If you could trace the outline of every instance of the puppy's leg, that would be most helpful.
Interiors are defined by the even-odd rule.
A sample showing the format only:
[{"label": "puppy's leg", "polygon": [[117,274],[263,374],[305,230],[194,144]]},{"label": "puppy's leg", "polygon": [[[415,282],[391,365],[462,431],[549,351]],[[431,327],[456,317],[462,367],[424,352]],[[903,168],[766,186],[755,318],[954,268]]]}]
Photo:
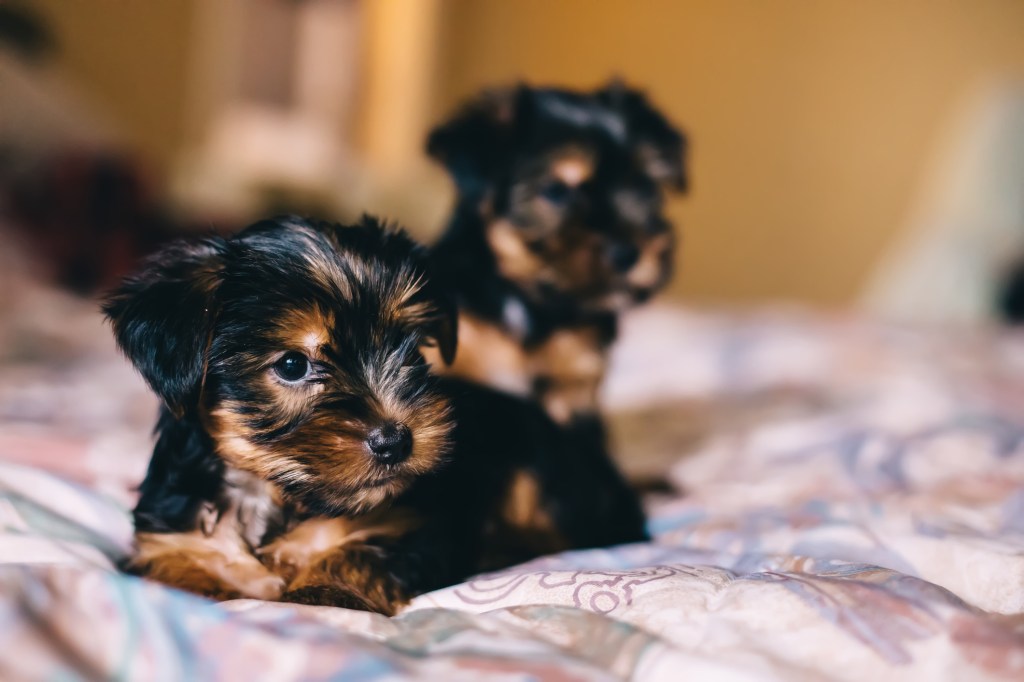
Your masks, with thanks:
[{"label": "puppy's leg", "polygon": [[375,612],[390,616],[395,615],[401,606],[409,602],[412,596],[395,577],[395,560],[390,548],[374,543],[353,543],[322,554],[316,558],[290,582],[281,600],[299,603],[329,605]]},{"label": "puppy's leg", "polygon": [[639,497],[619,471],[607,449],[605,428],[600,418],[578,416],[562,428],[560,457],[546,457],[537,463],[542,493],[553,511],[555,524],[565,535],[569,545],[575,548],[598,547],[648,540],[645,515]]},{"label": "puppy's leg", "polygon": [[281,600],[304,604],[328,605],[393,615],[411,596],[395,577],[402,573],[396,541],[415,525],[410,517],[397,510],[355,518],[311,518],[257,551],[275,572],[285,577],[288,582]]},{"label": "puppy's leg", "polygon": [[567,424],[576,417],[596,414],[598,410],[597,400],[598,392],[606,367],[605,353],[597,330],[587,327],[558,330],[530,356],[534,395],[543,405],[551,418],[561,424]]},{"label": "puppy's leg", "polygon": [[285,586],[285,581],[266,568],[252,552],[234,523],[222,521],[212,526],[206,524],[206,533],[203,529],[179,533],[137,533],[135,537],[136,550],[125,567],[127,571],[150,578],[171,586],[215,599],[252,598],[268,600],[278,599]]}]

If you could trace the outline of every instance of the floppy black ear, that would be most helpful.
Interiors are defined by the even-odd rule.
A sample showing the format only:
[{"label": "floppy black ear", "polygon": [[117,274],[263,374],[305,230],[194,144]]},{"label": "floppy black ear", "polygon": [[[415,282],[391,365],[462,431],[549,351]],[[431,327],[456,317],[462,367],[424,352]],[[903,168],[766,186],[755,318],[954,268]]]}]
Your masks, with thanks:
[{"label": "floppy black ear", "polygon": [[420,274],[418,288],[408,302],[410,310],[416,311],[411,317],[410,321],[418,330],[422,338],[430,340],[438,349],[442,358],[446,365],[451,365],[455,360],[458,338],[458,308],[454,294],[447,288],[439,284],[437,279],[431,275],[431,268],[425,251],[417,245],[417,269]]},{"label": "floppy black ear", "polygon": [[449,365],[454,361],[457,347],[457,329],[458,311],[454,293],[440,284],[434,273],[434,264],[427,248],[415,240],[402,228],[394,224],[388,224],[372,216],[364,214],[357,226],[337,228],[349,232],[338,240],[352,246],[355,234],[361,234],[367,248],[382,262],[375,270],[378,276],[385,281],[397,276],[403,304],[400,316],[404,324],[416,329],[420,337],[436,345],[445,363]]},{"label": "floppy black ear", "polygon": [[663,114],[653,107],[642,92],[628,87],[620,81],[613,81],[598,93],[598,97],[622,115],[626,121],[629,142],[646,173],[654,180],[678,191],[684,191],[689,183],[685,167],[687,140],[684,134],[667,120]]},{"label": "floppy black ear", "polygon": [[219,283],[224,242],[218,238],[194,243],[181,242],[170,245],[145,261],[138,273],[128,278],[104,302],[103,309],[111,323],[119,347],[175,415],[180,417],[197,397],[205,368],[205,355],[214,319],[213,295]]},{"label": "floppy black ear", "polygon": [[426,146],[427,155],[443,164],[452,177],[461,196],[479,197],[492,184],[496,170],[504,165],[510,152],[513,130],[522,113],[530,91],[526,86],[520,85],[513,88],[486,91],[468,103],[453,117],[430,132]]},{"label": "floppy black ear", "polygon": [[441,288],[436,285],[431,285],[425,293],[433,298],[436,314],[427,321],[424,330],[425,335],[434,339],[445,364],[450,365],[455,361],[458,341],[458,309],[454,297],[444,292],[434,291]]}]

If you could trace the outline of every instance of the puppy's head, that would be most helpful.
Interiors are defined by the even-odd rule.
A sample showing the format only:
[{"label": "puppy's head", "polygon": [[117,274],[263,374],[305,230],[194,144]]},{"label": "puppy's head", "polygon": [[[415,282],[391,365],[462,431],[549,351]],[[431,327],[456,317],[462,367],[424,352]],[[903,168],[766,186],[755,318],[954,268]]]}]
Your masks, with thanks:
[{"label": "puppy's head", "polygon": [[675,239],[662,210],[665,190],[685,190],[684,156],[685,138],[638,92],[615,82],[604,89],[589,93],[524,87],[484,93],[428,136],[427,152],[446,166],[455,181],[462,204],[473,206],[482,215],[486,240],[503,275],[538,297],[563,296],[594,308],[615,309],[645,300],[669,280]]},{"label": "puppy's head", "polygon": [[260,222],[231,239],[174,245],[159,253],[107,300],[105,306],[119,345],[174,414],[199,418],[224,461],[276,484],[285,497],[316,513],[332,514],[365,510],[403,491],[414,478],[440,465],[447,450],[450,425],[447,402],[435,392],[420,347],[435,344],[449,363],[456,345],[456,315],[453,302],[432,287],[423,251],[402,232],[385,229],[370,218],[355,226],[316,224],[294,218]]}]

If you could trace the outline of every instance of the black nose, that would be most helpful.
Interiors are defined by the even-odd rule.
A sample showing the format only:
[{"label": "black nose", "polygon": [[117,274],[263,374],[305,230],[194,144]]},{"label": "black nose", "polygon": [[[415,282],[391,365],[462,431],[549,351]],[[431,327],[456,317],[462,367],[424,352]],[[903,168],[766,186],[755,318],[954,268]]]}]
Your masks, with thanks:
[{"label": "black nose", "polygon": [[639,258],[639,250],[633,244],[616,244],[609,247],[608,255],[611,265],[619,272],[623,273],[629,270],[635,265]]},{"label": "black nose", "polygon": [[394,465],[405,461],[411,453],[412,447],[412,435],[408,427],[400,423],[388,422],[370,432],[366,440],[367,446],[377,460],[384,464]]}]

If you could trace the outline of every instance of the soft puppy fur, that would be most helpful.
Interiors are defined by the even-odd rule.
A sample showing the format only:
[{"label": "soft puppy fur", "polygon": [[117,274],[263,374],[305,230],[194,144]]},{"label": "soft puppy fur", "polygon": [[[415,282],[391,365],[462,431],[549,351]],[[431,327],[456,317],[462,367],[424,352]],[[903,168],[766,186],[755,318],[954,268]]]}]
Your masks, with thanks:
[{"label": "soft puppy fur", "polygon": [[444,285],[457,293],[462,341],[452,373],[541,400],[552,417],[563,423],[597,414],[597,390],[604,372],[608,347],[615,338],[618,312],[648,300],[671,276],[675,237],[663,210],[665,192],[685,190],[685,137],[639,92],[617,82],[592,92],[532,88],[524,85],[484,92],[429,134],[427,153],[446,167],[456,184],[457,204],[448,228],[432,251]]},{"label": "soft puppy fur", "polygon": [[431,346],[445,362],[452,362],[456,347],[457,312],[450,294],[432,278],[426,252],[400,231],[385,228],[371,218],[350,227],[284,217],[255,224],[234,237],[171,245],[149,260],[104,305],[120,347],[163,401],[153,456],[134,511],[136,549],[125,568],[171,585],[219,599],[248,597],[345,606],[391,614],[416,594],[454,583],[475,572],[564,547],[585,547],[642,538],[644,520],[640,506],[603,450],[603,439],[561,428],[533,403],[479,386],[432,376],[422,351]]}]

